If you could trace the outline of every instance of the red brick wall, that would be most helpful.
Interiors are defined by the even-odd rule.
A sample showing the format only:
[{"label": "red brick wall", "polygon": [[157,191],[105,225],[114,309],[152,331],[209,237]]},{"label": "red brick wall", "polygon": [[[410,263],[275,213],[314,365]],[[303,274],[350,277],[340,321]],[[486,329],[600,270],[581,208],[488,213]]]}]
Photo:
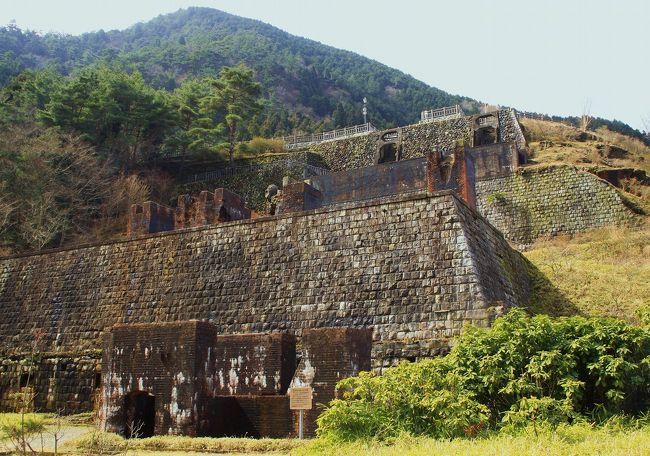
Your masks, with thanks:
[{"label": "red brick wall", "polygon": [[297,182],[284,186],[280,195],[277,212],[279,214],[303,211],[315,209],[322,206],[323,196],[321,192],[305,182]]},{"label": "red brick wall", "polygon": [[[323,408],[318,404],[328,404],[335,396],[335,387],[339,380],[356,375],[361,371],[370,371],[371,364],[372,330],[363,328],[320,328],[316,329],[304,329],[302,337],[302,357],[291,386],[313,386],[313,409],[305,412],[305,435],[314,436],[316,428],[316,420]],[[294,432],[298,433],[298,411],[294,411]]]},{"label": "red brick wall", "polygon": [[139,204],[135,204],[130,207],[127,228],[127,236],[131,237],[149,233],[155,233],[165,231],[169,231],[174,229],[174,210],[166,206],[150,201]]}]

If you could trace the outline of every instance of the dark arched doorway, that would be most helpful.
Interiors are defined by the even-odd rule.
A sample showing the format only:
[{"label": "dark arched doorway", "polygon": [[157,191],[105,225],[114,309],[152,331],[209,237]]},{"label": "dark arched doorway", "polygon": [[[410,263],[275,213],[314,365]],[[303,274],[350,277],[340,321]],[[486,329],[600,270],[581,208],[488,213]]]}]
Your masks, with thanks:
[{"label": "dark arched doorway", "polygon": [[125,397],[125,420],[126,426],[125,433],[127,438],[144,438],[153,436],[155,427],[155,396],[147,392],[140,391],[136,391],[129,394]]},{"label": "dark arched doorway", "polygon": [[497,129],[493,127],[489,126],[490,127],[484,127],[479,129],[475,131],[474,145],[479,146],[493,144],[497,143]]},{"label": "dark arched doorway", "polygon": [[377,163],[380,164],[384,163],[388,163],[397,161],[398,157],[398,149],[397,144],[393,143],[387,143],[382,146],[379,151]]}]

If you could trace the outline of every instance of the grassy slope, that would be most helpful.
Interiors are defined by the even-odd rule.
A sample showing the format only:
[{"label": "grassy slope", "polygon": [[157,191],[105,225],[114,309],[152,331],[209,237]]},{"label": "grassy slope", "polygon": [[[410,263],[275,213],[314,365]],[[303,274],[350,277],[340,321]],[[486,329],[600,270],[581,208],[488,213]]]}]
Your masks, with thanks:
[{"label": "grassy slope", "polygon": [[[586,133],[574,127],[555,122],[529,119],[521,119],[521,123],[525,130],[534,162],[541,164],[572,164],[587,168],[630,167],[644,170],[650,174],[650,148],[639,140],[601,128],[594,132],[590,131]],[[621,150],[611,150],[613,146]]]},{"label": "grassy slope", "polygon": [[306,447],[293,451],[292,454],[304,456],[309,455],[351,455],[386,456],[390,455],[411,456],[445,455],[498,456],[533,455],[554,456],[577,455],[598,455],[627,456],[648,454],[650,446],[650,434],[647,429],[628,430],[612,429],[594,429],[586,425],[565,426],[553,432],[540,431],[538,435],[531,429],[519,435],[514,436],[503,434],[482,439],[465,440],[459,439],[449,441],[426,438],[401,438],[389,446],[376,443],[333,444],[322,441],[316,441]]},{"label": "grassy slope", "polygon": [[[621,317],[632,321],[636,320],[636,311],[642,304],[650,304],[650,221],[643,229],[636,231],[620,228],[610,228],[600,229],[572,237],[560,237],[537,242],[525,255],[558,289],[553,290],[540,280],[530,310],[555,315],[581,313],[589,315],[604,315]],[[637,139],[614,133],[602,128],[595,132],[583,132],[574,127],[555,122],[527,119],[522,119],[533,157],[532,166],[547,166],[559,164],[571,164],[584,169],[631,168],[644,170],[650,175],[650,148]],[[650,206],[650,188],[631,179],[628,188],[634,195],[621,191],[622,196],[647,210]]]},{"label": "grassy slope", "polygon": [[[525,255],[559,290],[581,313],[592,315],[606,315],[624,318],[632,321],[636,320],[635,312],[642,304],[650,304],[650,226],[637,231],[614,227],[595,230],[571,238],[561,237],[538,242]],[[537,290],[532,310],[559,314],[553,300],[558,298],[547,290]]]}]

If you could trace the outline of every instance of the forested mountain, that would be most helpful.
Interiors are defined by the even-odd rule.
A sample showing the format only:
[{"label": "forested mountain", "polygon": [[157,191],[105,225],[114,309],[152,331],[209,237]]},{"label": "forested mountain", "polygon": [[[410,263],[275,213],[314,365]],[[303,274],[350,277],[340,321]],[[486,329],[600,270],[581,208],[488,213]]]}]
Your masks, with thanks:
[{"label": "forested mountain", "polygon": [[[368,97],[369,120],[379,128],[416,122],[422,109],[461,103],[468,114],[477,110],[478,102],[437,90],[401,72],[361,56],[290,35],[270,25],[206,8],[189,8],[122,31],[102,31],[76,36],[34,33],[12,26],[0,27],[0,255],[110,238],[122,232],[129,205],[149,199],[165,202],[173,201],[177,176],[205,166],[235,165],[235,160],[284,152],[283,143],[267,138],[297,131],[320,131],[362,123],[362,98]],[[621,123],[592,119],[590,130],[600,126],[644,139],[642,134]]]},{"label": "forested mountain", "polygon": [[294,128],[308,130],[339,127],[363,122],[361,109],[363,96],[368,98],[369,120],[378,126],[404,125],[416,121],[421,110],[460,103],[469,111],[477,104],[466,98],[452,95],[427,85],[399,71],[354,53],[333,48],[314,41],[294,36],[268,24],[235,16],[209,8],[189,8],[139,24],[122,31],[101,31],[75,36],[52,34],[41,35],[12,26],[0,28],[0,86],[24,70],[51,66],[60,73],[69,74],[79,69],[99,62],[137,69],[151,86],[173,90],[187,77],[216,76],[222,67],[244,64],[254,70],[256,79],[261,83],[266,106],[259,121],[263,133],[282,133]]}]

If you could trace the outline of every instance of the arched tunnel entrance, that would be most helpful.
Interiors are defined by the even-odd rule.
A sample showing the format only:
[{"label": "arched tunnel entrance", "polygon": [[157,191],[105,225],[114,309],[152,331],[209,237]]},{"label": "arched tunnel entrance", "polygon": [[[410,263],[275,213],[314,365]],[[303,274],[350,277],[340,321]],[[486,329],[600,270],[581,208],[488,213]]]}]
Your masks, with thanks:
[{"label": "arched tunnel entrance", "polygon": [[398,160],[398,147],[396,143],[387,143],[382,146],[379,150],[377,164],[387,163],[394,162]]}]

